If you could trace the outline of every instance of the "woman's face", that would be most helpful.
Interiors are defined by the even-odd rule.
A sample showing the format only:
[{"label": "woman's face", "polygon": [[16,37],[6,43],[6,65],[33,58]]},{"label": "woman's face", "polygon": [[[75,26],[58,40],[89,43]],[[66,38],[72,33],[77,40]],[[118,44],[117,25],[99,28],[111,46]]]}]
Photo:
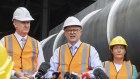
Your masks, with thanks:
[{"label": "woman's face", "polygon": [[126,52],[125,46],[121,45],[115,45],[112,50],[112,55],[113,53],[114,59],[118,60],[116,59],[124,59],[124,54],[125,56]]}]

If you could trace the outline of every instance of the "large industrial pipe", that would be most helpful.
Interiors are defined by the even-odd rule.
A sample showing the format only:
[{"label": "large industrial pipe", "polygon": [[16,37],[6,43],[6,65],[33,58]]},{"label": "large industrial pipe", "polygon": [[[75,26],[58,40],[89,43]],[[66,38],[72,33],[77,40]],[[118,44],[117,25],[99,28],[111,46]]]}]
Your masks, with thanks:
[{"label": "large industrial pipe", "polygon": [[135,64],[139,72],[140,70],[140,52],[139,54],[140,50],[139,51],[140,43],[140,30],[139,32],[140,28],[140,0],[116,0],[116,6],[112,6],[112,8],[109,15],[108,22],[108,34],[109,40],[116,36],[116,35],[120,35],[124,37],[126,40],[128,44],[128,55],[132,61],[133,64]]},{"label": "large industrial pipe", "polygon": [[57,35],[58,34],[54,34],[45,39],[40,42],[41,45],[43,50],[43,54],[46,62],[50,62],[50,59],[53,54],[53,47],[54,41]]},{"label": "large industrial pipe", "polygon": [[[96,48],[99,54],[102,61],[107,60],[109,55],[108,45],[107,36],[107,32],[106,34],[107,28],[107,20],[110,9],[112,5],[113,4],[110,4],[107,6],[106,7],[95,14],[93,15],[91,15],[89,19],[87,19],[86,23],[83,24],[84,28],[83,29],[83,33],[81,37],[81,40],[85,42],[90,44]],[[87,18],[87,17],[86,15],[83,19]]]}]

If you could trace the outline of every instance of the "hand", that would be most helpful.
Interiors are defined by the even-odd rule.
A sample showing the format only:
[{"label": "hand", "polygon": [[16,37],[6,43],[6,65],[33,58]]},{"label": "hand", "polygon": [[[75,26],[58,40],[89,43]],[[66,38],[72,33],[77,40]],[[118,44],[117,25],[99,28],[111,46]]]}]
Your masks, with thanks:
[{"label": "hand", "polygon": [[82,74],[81,74],[77,76],[80,78],[78,79],[82,79]]},{"label": "hand", "polygon": [[35,78],[31,75],[27,73],[24,73],[24,77],[26,77],[30,79],[34,79]]},{"label": "hand", "polygon": [[15,72],[15,74],[14,74],[17,78],[24,77],[24,74],[21,72]]},{"label": "hand", "polygon": [[33,75],[27,74],[25,74],[21,72],[15,72],[15,76],[20,79],[35,79],[31,76]]}]

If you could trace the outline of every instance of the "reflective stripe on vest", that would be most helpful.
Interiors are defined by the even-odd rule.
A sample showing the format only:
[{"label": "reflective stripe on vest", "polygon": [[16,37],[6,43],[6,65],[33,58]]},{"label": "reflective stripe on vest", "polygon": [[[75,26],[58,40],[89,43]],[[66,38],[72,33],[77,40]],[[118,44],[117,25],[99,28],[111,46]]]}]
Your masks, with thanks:
[{"label": "reflective stripe on vest", "polygon": [[[123,62],[122,66],[125,64],[126,64],[125,68],[126,66],[126,71],[124,71],[128,74],[126,74],[128,79],[131,79],[132,77],[132,66],[130,62],[131,61],[126,61],[128,62],[124,61],[124,64]],[[110,69],[111,65],[112,62],[106,61],[105,63],[106,67],[105,65],[105,70],[106,74],[110,77],[110,74],[113,72],[109,72],[114,69]],[[123,68],[121,68],[118,73],[117,71],[116,74],[117,72],[116,77],[116,79],[120,79],[117,77],[120,72],[121,69]],[[121,74],[119,75],[123,75],[125,74]],[[114,64],[113,66],[115,66]],[[113,74],[115,74],[114,72]],[[116,70],[115,69],[115,71],[116,71]]]},{"label": "reflective stripe on vest", "polygon": [[105,71],[108,77],[109,77],[110,71],[110,62],[108,61],[106,61],[106,69],[105,67],[106,70]]},{"label": "reflective stripe on vest", "polygon": [[34,64],[36,52],[35,41],[33,38],[31,38],[33,51],[32,62],[32,71],[34,71]]},{"label": "reflective stripe on vest", "polygon": [[[78,49],[77,50],[77,51],[73,57],[72,54],[69,54],[69,57],[71,59],[67,60],[68,58],[66,58],[65,54],[66,56],[66,53],[70,53],[70,49],[68,48],[68,44],[62,45],[60,48],[60,55],[62,55],[58,57],[62,57],[58,59],[60,59],[60,66],[61,64],[60,71],[61,71],[63,76],[64,76],[64,73],[67,72],[71,72],[71,65],[73,61],[74,63],[74,59],[76,58],[74,58],[76,55],[79,56],[79,53],[82,53],[80,54],[82,58],[78,59],[80,60],[78,61],[82,63],[80,68],[80,72],[79,70],[76,72],[80,73],[80,74],[89,70],[87,67],[88,65],[88,61],[90,50],[89,52],[90,45],[85,43],[82,43]],[[68,64],[67,66],[66,61],[66,59]],[[76,70],[80,67],[76,67],[78,68],[74,70]],[[77,52],[80,51],[81,48],[81,52]],[[80,64],[76,65],[79,66],[79,65]],[[67,49],[67,52],[66,51]]]},{"label": "reflective stripe on vest", "polygon": [[[8,41],[9,45],[8,46],[9,50],[12,50],[13,46],[12,39],[12,35],[9,35],[8,37]],[[12,57],[13,55],[13,51],[9,51],[10,56]]]},{"label": "reflective stripe on vest", "polygon": [[[19,48],[16,48],[20,50],[17,50],[22,52],[18,52],[22,54],[19,56],[24,56],[22,53],[28,52],[31,57],[32,55],[31,60],[31,64],[32,63],[31,65],[30,64],[30,62],[28,63],[26,63],[26,60],[22,58],[23,59],[19,60],[21,63],[21,67],[23,67],[23,69],[17,69],[17,71],[21,70],[23,72],[27,72],[31,74],[33,74],[37,69],[36,70],[37,66],[37,62],[38,64],[37,60],[38,50],[37,44],[38,45],[36,40],[28,36],[27,38],[28,42],[31,42],[32,47],[31,45],[32,48],[27,50],[27,51],[26,51],[28,44],[27,47],[25,42],[25,46],[23,50],[21,48],[19,44],[20,43],[14,43],[12,42],[16,40],[16,42],[18,42],[13,34],[11,35],[9,35],[5,37],[6,48],[8,51],[10,55],[11,57],[12,55],[13,60],[16,61],[17,61],[14,57],[13,59],[14,56],[13,55],[16,49],[15,47],[14,49],[14,45],[19,45],[17,47]],[[32,64],[32,67],[31,68],[33,69],[28,70],[24,69],[24,67],[28,68],[25,66],[29,66],[30,65],[31,67]],[[29,52],[31,49],[33,53],[29,53],[28,50]],[[28,60],[30,60],[29,57]],[[25,62],[26,64],[23,63]]]},{"label": "reflective stripe on vest", "polygon": [[128,63],[130,62],[126,62],[126,70],[127,68],[128,79],[131,79],[131,72],[133,71],[130,71],[130,66],[132,66]]},{"label": "reflective stripe on vest", "polygon": [[[66,44],[61,46],[63,47],[61,48],[62,50],[61,54],[62,52],[61,56],[62,54],[62,61],[59,63],[61,64],[65,63],[64,59],[65,61],[65,56],[64,55],[66,54],[64,54],[66,51]],[[64,77],[65,69],[65,65],[60,65],[62,66],[62,70],[61,70],[63,74],[62,74]]]}]

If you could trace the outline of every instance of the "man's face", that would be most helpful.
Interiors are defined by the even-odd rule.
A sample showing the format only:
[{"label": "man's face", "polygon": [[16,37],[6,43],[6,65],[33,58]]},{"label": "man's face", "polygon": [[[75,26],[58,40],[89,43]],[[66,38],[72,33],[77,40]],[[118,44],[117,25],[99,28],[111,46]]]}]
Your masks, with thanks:
[{"label": "man's face", "polygon": [[82,28],[78,26],[74,25],[70,26],[69,26],[64,29],[64,33],[69,43],[71,43],[73,45],[80,39],[82,32]]},{"label": "man's face", "polygon": [[16,31],[19,35],[23,36],[23,37],[27,35],[30,29],[30,21],[21,21],[15,20],[14,19],[13,24],[15,27]]}]

